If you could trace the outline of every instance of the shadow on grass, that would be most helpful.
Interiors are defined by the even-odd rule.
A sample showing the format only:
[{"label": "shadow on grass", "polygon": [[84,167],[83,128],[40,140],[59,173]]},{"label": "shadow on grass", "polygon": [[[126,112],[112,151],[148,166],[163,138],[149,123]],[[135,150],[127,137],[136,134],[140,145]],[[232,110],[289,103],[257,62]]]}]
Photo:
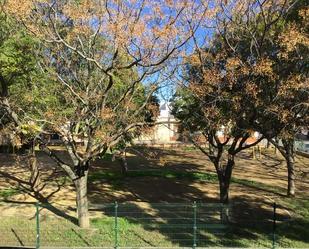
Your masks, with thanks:
[{"label": "shadow on grass", "polygon": [[24,244],[20,237],[15,230],[16,229],[11,228],[11,230],[14,235],[18,241],[21,246],[24,246]]},{"label": "shadow on grass", "polygon": [[80,234],[74,229],[73,228],[71,229],[74,234],[80,239],[81,239],[86,246],[91,246],[87,240]]},{"label": "shadow on grass", "polygon": [[[273,212],[271,203],[264,201],[258,203],[253,199],[238,197],[232,200],[232,205],[229,211],[229,222],[221,221],[220,210],[213,210],[212,214],[208,208],[197,210],[197,230],[194,237],[194,215],[193,200],[203,203],[215,203],[217,200],[197,188],[192,184],[199,181],[217,184],[216,174],[187,171],[193,165],[187,164],[183,171],[167,169],[133,170],[124,175],[114,171],[98,171],[90,174],[89,179],[91,190],[90,199],[96,202],[100,201],[100,196],[104,196],[104,202],[115,200],[114,189],[126,191],[132,195],[125,194],[117,196],[118,202],[123,202],[140,200],[147,203],[119,203],[118,211],[120,236],[119,240],[120,246],[168,246],[172,245],[183,246],[193,246],[195,235],[197,246],[227,246],[240,247],[255,246],[272,247]],[[308,217],[304,218],[291,219],[287,214],[278,213],[277,236],[279,240],[277,243],[284,246],[294,246],[293,241],[297,243],[308,243],[309,231]],[[233,178],[232,182],[283,197],[280,193],[282,189],[277,187],[242,179]],[[102,191],[102,186],[92,183],[96,181],[108,183],[113,186],[111,193]],[[110,219],[114,217],[113,205],[108,209],[92,209],[92,211],[103,211]],[[286,208],[285,203],[279,205],[280,208]],[[109,226],[110,231],[113,235],[113,226]],[[83,235],[76,234],[81,240]],[[162,203],[152,203],[158,200]],[[291,207],[292,211],[298,207]],[[61,216],[69,220],[70,217]],[[78,234],[78,229],[73,231]],[[88,241],[82,241],[88,245]],[[135,184],[127,184],[129,182]]]},{"label": "shadow on grass", "polygon": [[[50,203],[48,202],[41,203],[43,202],[40,203],[41,210],[44,209],[46,209],[51,212],[57,216],[61,218],[63,218],[71,222],[75,225],[79,224],[77,218],[67,214],[67,213],[61,210]],[[38,203],[36,202],[18,201],[10,200],[4,200],[3,202],[7,204],[22,204],[33,205],[33,208],[35,208],[35,205]],[[35,218],[35,214],[34,216],[30,219],[34,219]],[[39,199],[38,201],[40,201]]]},{"label": "shadow on grass", "polygon": [[[10,197],[16,194],[23,193],[28,194],[39,202],[41,207],[46,209],[58,216],[70,221],[77,226],[78,222],[77,219],[72,216],[67,214],[49,202],[49,199],[55,194],[60,191],[61,187],[65,185],[65,181],[61,183],[57,182],[57,189],[45,196],[42,194],[44,187],[45,189],[46,184],[37,190],[33,188],[30,182],[26,181],[6,172],[0,171],[0,176],[6,177],[6,178],[17,183],[17,187],[14,189],[8,189],[2,193],[3,202],[9,204],[31,204],[35,206],[36,202],[31,202],[14,200],[10,200]],[[49,177],[52,178],[52,176]]]},{"label": "shadow on grass", "polygon": [[[210,173],[190,172],[182,172],[170,170],[134,170],[125,175],[115,172],[97,172],[89,178],[94,181],[104,179],[112,185],[116,183],[115,189],[124,190],[132,194],[131,198],[129,194],[117,197],[119,203],[119,217],[136,226],[142,226],[144,231],[155,233],[150,235],[146,232],[136,234],[135,230],[129,231],[126,225],[123,229],[136,240],[124,236],[124,240],[133,240],[133,247],[135,241],[142,241],[142,246],[159,243],[151,237],[156,237],[156,233],[163,235],[166,239],[164,243],[173,242],[173,246],[192,246],[194,238],[193,227],[193,216],[192,199],[204,203],[214,203],[218,200],[205,195],[205,193],[193,187],[191,183],[200,181],[215,184],[217,183],[216,175]],[[253,246],[272,247],[273,229],[273,205],[266,199],[257,200],[247,196],[243,197],[240,196],[231,200],[233,204],[230,209],[230,221],[224,229],[215,229],[217,223],[213,224],[206,212],[197,213],[199,228],[196,235],[198,246],[223,246],[244,247]],[[287,212],[282,212],[289,209],[287,202],[300,201],[286,198],[281,192],[286,191],[282,188],[244,179],[233,178],[231,182],[287,199],[285,203],[278,205],[277,222],[277,244],[284,246],[307,246],[309,235],[309,222],[307,218],[292,219]],[[93,192],[89,199],[98,201],[101,193],[92,186]],[[145,207],[141,204],[126,204],[121,202],[136,201],[148,202]],[[111,202],[115,200],[115,196],[104,193],[104,199]],[[102,210],[107,215],[113,218],[113,211]],[[168,203],[176,203],[180,203],[178,208],[174,206],[169,207]],[[153,204],[154,200],[160,200],[160,204]],[[293,207],[289,210],[293,212],[297,207]],[[138,178],[143,177],[143,184]],[[160,246],[170,246],[168,243]],[[135,184],[130,184],[131,180]]]},{"label": "shadow on grass", "polygon": [[[238,223],[235,223],[232,216],[229,223],[224,222],[220,217],[223,208],[218,204],[197,204],[196,217],[196,224],[194,221],[194,207],[192,203],[186,203],[170,204],[164,203],[158,204],[147,203],[147,207],[143,206],[143,203],[120,203],[118,206],[118,216],[119,224],[118,229],[121,234],[119,241],[119,246],[130,246],[134,247],[141,246],[149,246],[154,245],[158,247],[174,246],[187,247],[191,247],[194,243],[200,247],[226,246],[239,247],[245,247],[262,236],[263,240],[256,244],[260,246],[270,247],[271,241],[264,239],[271,228],[272,222],[262,223],[256,221],[255,225],[263,225],[262,229],[250,228],[246,227],[240,228]],[[113,216],[111,208],[101,209],[107,216]],[[144,230],[137,230],[140,225]],[[121,223],[125,223],[122,227]],[[193,229],[196,225],[197,229]],[[258,230],[259,234],[255,234]]]},{"label": "shadow on grass", "polygon": [[[114,190],[120,189],[119,190],[124,188],[127,180],[137,178],[146,178],[144,177],[167,179],[173,180],[177,183],[180,180],[186,180],[185,184],[189,182],[194,182],[201,181],[207,183],[218,183],[217,175],[213,173],[201,172],[193,172],[181,171],[165,169],[160,170],[156,169],[151,169],[147,170],[130,170],[124,175],[119,172],[98,171],[90,173],[89,178],[89,182],[98,181],[104,181],[110,183]],[[232,177],[231,182],[251,188],[278,195],[278,196],[285,197],[286,195],[280,193],[285,192],[285,189],[277,186],[272,186],[259,182],[243,179]],[[95,190],[94,186],[91,187]]]},{"label": "shadow on grass", "polygon": [[[119,241],[119,246],[149,246],[154,245],[158,247],[172,246],[191,247],[195,241],[197,246],[208,247],[218,246],[231,247],[264,247],[271,248],[273,244],[273,236],[274,232],[273,219],[274,216],[272,203],[263,202],[257,202],[239,197],[233,199],[228,211],[228,222],[221,219],[222,210],[225,212],[219,204],[209,203],[197,203],[196,218],[196,225],[197,229],[194,233],[194,207],[193,203],[134,203],[119,203],[117,207],[118,221],[118,229],[120,234]],[[276,216],[275,245],[282,247],[304,247],[308,246],[309,240],[309,221],[304,218],[293,219],[279,210]],[[114,218],[114,207],[112,204],[105,208],[97,208],[96,211],[101,211],[106,215]],[[279,209],[286,208],[279,205]],[[142,230],[138,228],[142,226]]]}]

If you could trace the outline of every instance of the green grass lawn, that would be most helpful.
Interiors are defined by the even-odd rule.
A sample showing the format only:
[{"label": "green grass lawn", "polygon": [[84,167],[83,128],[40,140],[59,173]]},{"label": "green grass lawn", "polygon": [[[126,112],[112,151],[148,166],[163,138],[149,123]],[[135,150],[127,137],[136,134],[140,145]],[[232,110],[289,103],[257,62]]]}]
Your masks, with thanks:
[{"label": "green grass lawn", "polygon": [[[193,242],[193,220],[189,212],[181,217],[168,217],[164,216],[162,220],[154,218],[150,215],[142,213],[137,217],[132,208],[130,208],[132,217],[118,217],[117,222],[118,246],[146,247],[157,246],[157,247],[186,246],[192,246]],[[100,218],[93,218],[91,221],[91,229],[81,229],[72,223],[62,219],[52,218],[41,218],[41,246],[47,246],[58,247],[67,246],[71,247],[78,246],[84,246],[111,247],[115,245],[115,219],[112,213],[108,213]],[[232,224],[226,227],[215,228],[209,223],[203,223],[198,219],[198,228],[196,234],[196,242],[198,246],[261,247],[271,248],[272,244],[272,234],[269,226],[262,223],[251,224],[251,226],[242,226],[238,224]],[[1,219],[0,238],[0,245],[15,245],[33,246],[35,243],[36,232],[35,219],[23,219],[10,217],[10,218]],[[276,245],[279,247],[308,247],[308,221],[302,220],[296,220],[292,222],[278,225],[278,231],[276,237]]]},{"label": "green grass lawn", "polygon": [[[290,210],[293,214],[293,219],[277,222],[276,245],[282,247],[309,247],[309,200],[305,197],[293,198],[281,197],[277,202],[277,206]],[[216,236],[212,233],[201,231],[206,235],[198,241],[203,245],[214,246],[234,246],[247,247],[251,246],[266,247],[271,247],[273,238],[272,229],[272,223],[265,224],[263,221],[254,220],[252,223],[249,219],[247,224],[238,223],[230,225],[229,229],[223,231],[225,236]],[[119,173],[111,172],[100,172],[90,175],[90,179],[93,181],[105,179],[111,183],[115,189],[121,189],[126,177],[133,178],[143,177],[147,176],[196,181],[203,181],[213,183],[217,183],[217,176],[211,173],[189,172],[184,172],[168,170],[139,170],[128,172],[126,176]],[[286,190],[280,187],[249,180],[246,179],[232,178],[232,183],[239,184],[244,186],[272,192],[276,194],[284,193]]]},{"label": "green grass lawn", "polygon": [[[117,245],[121,247],[192,247],[194,240],[194,210],[192,203],[180,204],[149,203],[145,207],[135,203],[119,204],[117,223]],[[229,210],[231,219],[229,223],[221,224],[219,211],[210,207],[204,208],[199,203],[196,211],[197,219],[196,242],[197,246],[216,247],[257,247],[272,248],[273,230],[272,220],[273,216],[271,204],[268,203],[268,210],[258,204],[244,199],[244,203],[239,203],[231,206]],[[59,247],[112,247],[116,246],[115,214],[114,203],[100,208],[91,207],[90,214],[97,214],[91,218],[91,229],[81,229],[71,221],[44,215],[44,209],[40,218],[41,235],[40,240],[42,246]],[[240,186],[243,192],[253,190],[259,193],[268,193],[275,198],[279,208],[286,210],[293,214],[291,219],[278,215],[278,220],[275,239],[277,247],[290,247],[309,248],[309,200],[304,196],[298,196],[293,199],[284,196],[285,189],[269,182],[268,184],[240,177],[232,177],[232,184]],[[185,171],[181,167],[153,169],[147,165],[146,169],[139,168],[130,171],[125,175],[108,169],[91,171],[89,177],[89,182],[95,186],[105,183],[111,192],[125,191],[128,180],[133,183],[146,181],[145,186],[153,179],[157,182],[168,179],[172,182],[180,182],[184,184],[199,183],[213,185],[218,183],[216,174],[196,169],[196,171]],[[0,214],[0,246],[34,246],[36,238],[36,218],[31,216],[26,217],[24,213],[17,214],[7,217]],[[0,190],[0,205],[8,205],[2,201],[7,201],[21,193],[20,188],[7,188]],[[111,161],[111,155],[104,156],[104,160]],[[186,148],[185,151],[194,151],[194,148]],[[188,190],[188,200],[193,199]],[[66,177],[60,174],[59,178]]]},{"label": "green grass lawn", "polygon": [[[113,172],[101,171],[91,172],[89,176],[89,181],[102,181],[102,179],[109,181],[112,184],[116,186],[121,185],[121,183],[125,182],[125,178],[130,177],[128,178],[149,177],[159,177],[171,179],[187,180],[196,181],[204,181],[210,183],[218,183],[217,175],[213,173],[204,172],[206,173],[196,172],[175,171],[171,170],[155,170],[151,169],[149,170],[139,170],[129,171],[125,176],[119,172]],[[277,186],[272,186],[258,182],[245,179],[241,179],[232,177],[231,182],[250,187],[258,188],[262,190],[271,191],[275,193],[282,193],[286,190]]]},{"label": "green grass lawn", "polygon": [[20,190],[13,188],[6,188],[8,189],[4,189],[0,190],[0,199],[6,199],[20,193]]},{"label": "green grass lawn", "polygon": [[[173,204],[160,206],[162,204],[149,204],[151,209],[144,209],[133,204],[120,204],[118,211],[117,228],[117,242],[119,246],[148,247],[155,246],[159,247],[184,246],[192,246],[194,239],[193,224],[193,217],[194,213],[191,204],[177,205]],[[41,245],[58,247],[65,246],[100,246],[111,247],[116,244],[115,229],[114,206],[112,204],[96,211],[102,213],[101,217],[91,219],[91,229],[81,229],[70,221],[46,216],[40,217],[41,235]],[[226,226],[218,227],[217,222],[211,221],[209,214],[202,210],[197,210],[197,221],[196,242],[198,246],[268,247],[272,247],[272,227],[271,214],[265,220],[250,220],[243,222],[234,221]],[[281,197],[277,204],[295,212],[294,218],[277,224],[276,241],[276,247],[309,247],[309,200],[299,198],[293,199]],[[128,178],[149,177],[160,177],[172,179],[179,179],[196,181],[217,182],[216,175],[209,173],[181,172],[168,170],[139,170],[129,172],[125,177],[119,173],[98,171],[89,176],[89,181],[98,181],[104,179],[113,183],[115,188],[121,188],[122,183]],[[30,246],[35,244],[36,229],[35,218],[2,217],[0,224],[0,245],[19,245]],[[282,189],[257,182],[233,178],[232,182],[249,187],[257,187],[277,193],[282,193]],[[1,197],[6,198],[17,193],[15,189],[5,189],[0,192]]]}]

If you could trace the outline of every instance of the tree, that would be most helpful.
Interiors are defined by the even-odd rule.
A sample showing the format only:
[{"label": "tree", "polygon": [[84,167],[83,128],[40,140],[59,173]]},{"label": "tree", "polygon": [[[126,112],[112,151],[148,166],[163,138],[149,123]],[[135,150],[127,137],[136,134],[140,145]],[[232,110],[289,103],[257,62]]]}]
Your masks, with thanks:
[{"label": "tree", "polygon": [[[218,177],[220,193],[220,202],[224,203],[228,203],[229,199],[229,188],[232,175],[232,171],[235,165],[235,156],[240,152],[257,144],[263,137],[252,143],[246,142],[252,134],[252,124],[256,119],[256,115],[250,111],[256,107],[251,101],[251,97],[244,92],[245,82],[228,78],[236,75],[231,71],[223,77],[220,75],[223,69],[228,71],[227,66],[228,60],[218,55],[217,53],[212,55],[205,52],[203,55],[203,64],[190,64],[189,79],[188,85],[179,91],[173,102],[173,113],[177,118],[181,120],[182,124],[191,134],[191,140],[210,160],[214,165]],[[204,146],[206,141],[209,143],[209,150]],[[204,71],[195,71],[201,69],[202,66]],[[204,69],[203,65],[207,65]]]},{"label": "tree", "polygon": [[260,11],[256,14],[248,12],[247,16],[243,22],[236,17],[230,22],[233,23],[231,28],[223,24],[226,29],[232,30],[232,32],[227,32],[223,37],[230,46],[233,51],[237,53],[240,58],[249,59],[255,63],[260,62],[259,69],[255,71],[252,81],[253,90],[257,93],[257,101],[264,103],[264,108],[260,108],[259,119],[255,128],[271,141],[278,149],[284,157],[287,165],[288,181],[287,195],[292,196],[295,194],[295,177],[294,168],[295,154],[294,141],[296,133],[299,132],[300,128],[308,125],[308,105],[309,101],[308,88],[308,40],[307,36],[308,32],[308,25],[306,19],[306,12],[308,8],[306,1],[298,0],[296,1],[280,1],[273,3],[254,1],[249,1],[253,10],[256,5]]},{"label": "tree", "polygon": [[176,62],[175,57],[184,44],[189,40],[192,34],[187,27],[188,21],[195,31],[199,23],[199,19],[204,18],[206,14],[206,4],[193,1],[153,1],[147,0],[135,1],[107,1],[101,0],[83,1],[38,1],[34,3],[28,0],[22,2],[15,0],[7,0],[6,5],[6,11],[14,16],[19,20],[39,39],[44,42],[45,48],[41,54],[41,64],[52,79],[57,79],[58,88],[63,89],[58,96],[62,100],[67,113],[50,112],[45,117],[46,125],[59,133],[72,162],[71,164],[64,162],[42,142],[41,148],[51,156],[73,181],[77,191],[77,211],[80,226],[84,228],[89,226],[87,191],[87,178],[90,167],[90,161],[102,155],[108,150],[116,146],[129,134],[135,133],[147,123],[145,119],[149,112],[149,101],[161,81],[170,77],[170,69]]},{"label": "tree", "polygon": [[[203,137],[203,141],[192,137],[192,141],[214,164],[218,177],[220,189],[220,201],[224,203],[228,202],[229,187],[233,168],[235,164],[235,156],[243,150],[255,145],[265,137],[270,138],[283,128],[273,126],[274,112],[278,114],[279,106],[287,101],[283,97],[278,101],[278,90],[289,89],[289,91],[284,93],[285,97],[298,88],[298,83],[287,81],[283,82],[279,80],[273,67],[274,63],[269,57],[274,51],[274,42],[273,33],[282,25],[282,21],[292,6],[287,1],[263,2],[252,0],[237,2],[227,2],[221,4],[221,12],[217,14],[216,25],[216,32],[208,44],[201,44],[194,38],[195,49],[194,54],[188,58],[186,73],[186,81],[181,88],[180,93],[174,100],[174,113],[183,123],[191,133],[196,132]],[[249,144],[247,140],[254,131],[261,131],[262,135],[254,142]],[[206,141],[213,147],[209,151],[201,145]],[[222,156],[227,153],[226,159]],[[224,135],[220,138],[219,133]]]},{"label": "tree", "polygon": [[285,159],[287,167],[288,179],[287,196],[295,196],[295,172],[294,165],[296,152],[295,151],[295,135],[300,132],[301,128],[305,127],[309,124],[308,115],[309,94],[308,69],[309,48],[308,37],[308,18],[305,13],[308,12],[308,3],[305,1],[296,1],[280,25],[277,26],[270,37],[274,42],[267,45],[268,48],[266,52],[269,59],[272,64],[272,68],[275,78],[272,91],[268,92],[278,92],[273,98],[266,94],[270,100],[271,111],[268,117],[271,122],[267,122],[270,126],[262,127],[260,131],[264,133],[271,129],[272,135],[276,138],[270,140],[277,148]]},{"label": "tree", "polygon": [[22,114],[20,115],[19,110],[15,109],[15,103],[17,99],[30,109],[33,105],[27,98],[37,97],[31,90],[31,83],[35,78],[39,78],[42,82],[42,77],[38,75],[35,59],[36,40],[28,34],[23,29],[17,28],[16,22],[9,16],[1,12],[0,17],[1,22],[0,27],[0,100],[0,119],[1,129],[4,134],[10,134],[13,140],[20,142],[23,150],[26,149],[31,174],[30,181],[30,186],[29,193],[34,192],[38,189],[39,181],[39,174],[34,153],[34,133],[38,131],[28,122],[32,121],[28,119]]}]

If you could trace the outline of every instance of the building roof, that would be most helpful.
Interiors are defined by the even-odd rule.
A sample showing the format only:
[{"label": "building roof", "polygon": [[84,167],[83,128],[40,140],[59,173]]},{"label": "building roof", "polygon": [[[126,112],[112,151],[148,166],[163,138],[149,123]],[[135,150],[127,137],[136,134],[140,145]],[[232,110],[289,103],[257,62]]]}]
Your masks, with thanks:
[{"label": "building roof", "polygon": [[171,113],[171,110],[170,103],[166,102],[160,105],[160,112],[159,119],[162,118],[167,118],[174,119],[174,117]]}]

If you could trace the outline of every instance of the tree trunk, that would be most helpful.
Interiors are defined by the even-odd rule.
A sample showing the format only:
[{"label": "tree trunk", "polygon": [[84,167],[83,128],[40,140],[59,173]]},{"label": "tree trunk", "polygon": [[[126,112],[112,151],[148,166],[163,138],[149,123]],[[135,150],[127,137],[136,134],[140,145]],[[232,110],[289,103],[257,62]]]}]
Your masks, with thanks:
[{"label": "tree trunk", "polygon": [[212,155],[214,154],[213,149],[210,143],[208,141],[208,144],[209,154]]},{"label": "tree trunk", "polygon": [[217,170],[218,177],[219,181],[220,193],[220,202],[224,204],[228,204],[229,200],[229,188],[232,174],[232,170],[234,165],[234,157],[231,155],[229,155],[229,158],[227,163],[225,167],[221,169]]},{"label": "tree trunk", "polygon": [[288,140],[282,139],[282,141],[284,149],[284,153],[283,155],[286,161],[287,167],[288,177],[288,181],[287,196],[292,197],[296,196],[295,195],[295,174],[294,167],[295,159],[294,140]]},{"label": "tree trunk", "polygon": [[252,147],[252,153],[253,159],[256,159],[256,151],[255,147]]},{"label": "tree trunk", "polygon": [[260,160],[262,157],[262,148],[259,144],[258,146],[259,158]]},{"label": "tree trunk", "polygon": [[90,224],[89,219],[88,207],[87,188],[87,182],[88,170],[87,172],[86,170],[84,175],[75,180],[76,192],[76,199],[77,213],[79,225],[82,228],[89,228]]},{"label": "tree trunk", "polygon": [[118,152],[113,154],[113,156],[112,161],[116,160],[118,161],[121,168],[121,173],[124,175],[126,175],[128,171],[128,166],[126,158],[126,152],[124,151],[118,151]]},{"label": "tree trunk", "polygon": [[33,191],[37,191],[39,187],[40,181],[40,174],[37,162],[35,155],[29,155],[29,166],[31,174],[30,179],[31,189],[32,187]]},{"label": "tree trunk", "polygon": [[220,202],[226,204],[228,203],[229,199],[229,183],[225,180],[227,179],[221,179],[223,180],[219,181],[220,193]]},{"label": "tree trunk", "polygon": [[222,209],[220,214],[221,218],[221,222],[225,223],[229,221],[229,209],[227,205],[229,202],[229,188],[231,179],[232,171],[234,164],[234,157],[230,154],[229,157],[227,164],[223,167],[216,167],[219,181],[220,197],[220,202],[223,204]]},{"label": "tree trunk", "polygon": [[294,165],[294,161],[295,161],[293,156],[290,156],[287,160],[288,178],[288,186],[287,195],[291,197],[295,196],[295,178]]},{"label": "tree trunk", "polygon": [[128,166],[127,161],[125,157],[120,157],[120,159],[121,171],[123,175],[126,175],[128,171]]},{"label": "tree trunk", "polygon": [[35,145],[34,141],[29,142],[31,143],[30,149],[28,151],[28,161],[31,174],[30,179],[30,184],[33,192],[37,192],[39,188],[40,180],[40,172],[38,167],[37,160],[35,152]]}]

